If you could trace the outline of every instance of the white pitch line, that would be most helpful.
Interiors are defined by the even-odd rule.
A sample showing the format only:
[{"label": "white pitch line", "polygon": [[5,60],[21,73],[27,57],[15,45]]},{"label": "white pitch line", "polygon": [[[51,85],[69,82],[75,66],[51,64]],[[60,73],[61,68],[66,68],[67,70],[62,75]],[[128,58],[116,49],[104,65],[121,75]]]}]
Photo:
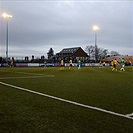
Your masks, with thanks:
[{"label": "white pitch line", "polygon": [[29,78],[33,78],[46,77],[56,77],[53,75],[44,75],[40,76],[32,76],[20,77],[6,77],[0,78],[1,79],[22,79]]},{"label": "white pitch line", "polygon": [[133,117],[133,113],[129,114],[126,114],[126,116],[131,117]]},{"label": "white pitch line", "polygon": [[33,73],[21,72],[16,72],[14,73],[24,74],[28,75],[26,74],[31,75],[44,75],[42,74]]},{"label": "white pitch line", "polygon": [[72,104],[86,108],[87,108],[98,111],[113,115],[125,118],[133,120],[133,118],[126,115],[117,113],[103,109],[91,106],[83,104],[68,100],[60,98],[46,94],[45,94],[31,90],[24,88],[16,86],[2,82],[0,82],[0,84],[11,87],[16,89],[21,90],[35,94],[47,97],[53,99],[68,103]]},{"label": "white pitch line", "polygon": [[55,75],[53,75],[47,74],[49,75],[45,74],[33,73],[21,72],[14,72],[17,73],[29,75],[37,75],[44,76],[48,76],[55,77]]},{"label": "white pitch line", "polygon": [[[14,72],[15,73],[22,74],[31,75],[35,75],[35,76],[21,77],[6,77],[0,78],[1,79],[9,79],[22,78],[30,78],[43,77],[55,77],[55,75],[51,75],[41,74],[34,73],[20,72]],[[11,72],[13,71],[5,71],[7,72]]]}]

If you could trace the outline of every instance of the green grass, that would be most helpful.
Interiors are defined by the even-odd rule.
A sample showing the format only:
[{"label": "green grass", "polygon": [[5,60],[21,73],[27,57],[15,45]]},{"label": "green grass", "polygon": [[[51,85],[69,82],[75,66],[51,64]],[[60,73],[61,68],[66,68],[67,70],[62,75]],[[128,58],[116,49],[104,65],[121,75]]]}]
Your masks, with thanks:
[{"label": "green grass", "polygon": [[[126,114],[133,113],[133,74],[132,67],[126,67],[126,72],[111,72],[110,67],[105,67],[100,69],[97,67],[85,67],[78,71],[76,67],[71,70],[66,69],[61,71],[57,68],[52,67],[50,68],[0,68],[0,82],[2,82],[13,85],[36,91],[72,101],[91,106],[122,114]],[[132,133],[133,129],[133,120],[90,109],[89,109],[64,102],[23,91],[0,84],[0,133],[43,133],[47,132],[68,133],[85,133],[83,132],[92,133]],[[19,78],[22,77],[37,76],[42,75],[54,75],[54,77],[47,76],[43,77]]]}]

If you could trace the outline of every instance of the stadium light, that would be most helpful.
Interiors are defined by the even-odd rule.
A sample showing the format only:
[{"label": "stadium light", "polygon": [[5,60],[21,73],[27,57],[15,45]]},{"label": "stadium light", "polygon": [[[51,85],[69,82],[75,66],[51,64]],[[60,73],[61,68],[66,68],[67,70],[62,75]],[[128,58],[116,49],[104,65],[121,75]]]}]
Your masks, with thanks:
[{"label": "stadium light", "polygon": [[96,25],[94,25],[93,28],[93,30],[95,34],[94,36],[95,40],[95,63],[96,61],[96,51],[97,39],[97,32],[99,29],[100,28]]},{"label": "stadium light", "polygon": [[93,29],[95,31],[99,30],[99,28],[96,24],[95,26],[94,24]]},{"label": "stadium light", "polygon": [[10,18],[12,18],[12,15],[6,14],[8,13],[3,13],[2,16],[3,17],[7,19]]},{"label": "stadium light", "polygon": [[8,19],[13,17],[11,16],[13,15],[6,14],[8,13],[4,13],[3,12],[2,17],[6,19],[6,24],[7,22],[6,27],[6,64],[8,67]]}]

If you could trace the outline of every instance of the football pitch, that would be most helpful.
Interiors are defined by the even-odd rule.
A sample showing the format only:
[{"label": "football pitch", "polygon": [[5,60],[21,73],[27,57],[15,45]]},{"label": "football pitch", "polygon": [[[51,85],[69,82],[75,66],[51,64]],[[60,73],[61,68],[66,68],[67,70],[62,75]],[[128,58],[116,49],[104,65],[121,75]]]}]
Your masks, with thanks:
[{"label": "football pitch", "polygon": [[119,71],[115,72],[111,72],[111,68],[109,67],[100,68],[96,67],[83,67],[79,71],[76,66],[69,70],[67,66],[63,71],[58,67],[34,68],[0,68],[0,133],[67,133],[132,133],[133,131],[133,67],[127,65],[124,72]]}]

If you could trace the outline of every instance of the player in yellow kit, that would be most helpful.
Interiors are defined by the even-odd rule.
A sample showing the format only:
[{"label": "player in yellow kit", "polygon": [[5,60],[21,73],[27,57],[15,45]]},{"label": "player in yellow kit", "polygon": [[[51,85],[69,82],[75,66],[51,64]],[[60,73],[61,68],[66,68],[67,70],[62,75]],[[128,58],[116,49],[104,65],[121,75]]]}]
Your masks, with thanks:
[{"label": "player in yellow kit", "polygon": [[69,64],[69,71],[72,67],[72,59],[70,59]]},{"label": "player in yellow kit", "polygon": [[60,70],[64,70],[64,62],[62,58],[61,62],[61,66]]},{"label": "player in yellow kit", "polygon": [[113,70],[117,71],[117,67],[118,63],[116,59],[115,59],[111,62],[112,66],[112,71],[115,71]]}]

